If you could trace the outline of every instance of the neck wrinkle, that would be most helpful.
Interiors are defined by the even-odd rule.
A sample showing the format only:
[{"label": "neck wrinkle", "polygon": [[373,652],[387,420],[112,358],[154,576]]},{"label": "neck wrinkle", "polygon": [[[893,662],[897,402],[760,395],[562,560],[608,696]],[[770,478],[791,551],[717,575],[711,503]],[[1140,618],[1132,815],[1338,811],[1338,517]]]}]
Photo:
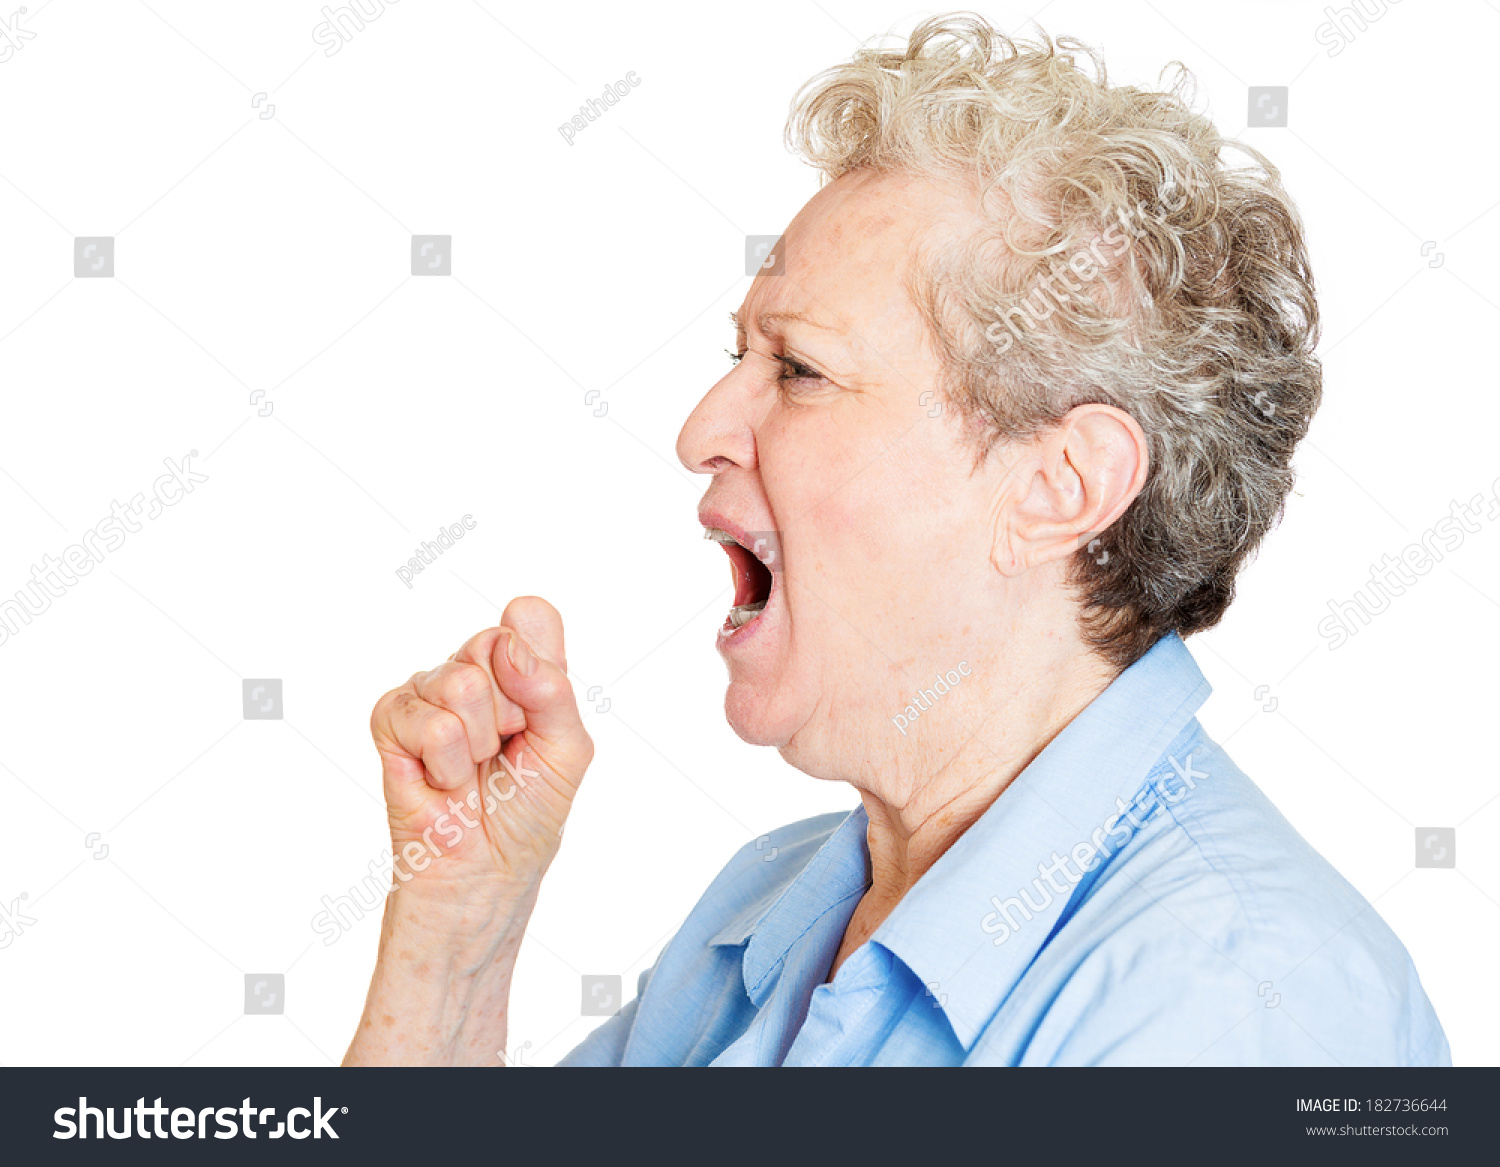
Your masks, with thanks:
[{"label": "neck wrinkle", "polygon": [[870,789],[859,790],[869,822],[867,834],[871,885],[865,899],[884,908],[882,919],[977,819],[987,811],[1027,766],[1111,683],[1112,676],[1087,675],[1060,680],[1049,698],[1030,710],[1009,709],[1010,716],[997,722],[998,714],[986,719],[955,753],[930,774],[906,781],[904,790],[883,795]]}]

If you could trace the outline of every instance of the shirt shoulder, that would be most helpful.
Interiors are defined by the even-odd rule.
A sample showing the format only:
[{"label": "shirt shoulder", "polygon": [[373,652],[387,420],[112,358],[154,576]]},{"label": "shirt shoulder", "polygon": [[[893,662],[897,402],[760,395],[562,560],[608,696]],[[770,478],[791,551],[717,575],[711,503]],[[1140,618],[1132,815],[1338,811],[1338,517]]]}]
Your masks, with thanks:
[{"label": "shirt shoulder", "polygon": [[1216,743],[1195,726],[1192,734],[1154,767],[1130,810],[1139,826],[1103,864],[1089,885],[1083,885],[1016,995],[1018,1008],[1038,994],[1046,1000],[1024,1060],[1068,1064],[1448,1064],[1448,1045],[1409,955],[1377,910],[1310,845]]}]

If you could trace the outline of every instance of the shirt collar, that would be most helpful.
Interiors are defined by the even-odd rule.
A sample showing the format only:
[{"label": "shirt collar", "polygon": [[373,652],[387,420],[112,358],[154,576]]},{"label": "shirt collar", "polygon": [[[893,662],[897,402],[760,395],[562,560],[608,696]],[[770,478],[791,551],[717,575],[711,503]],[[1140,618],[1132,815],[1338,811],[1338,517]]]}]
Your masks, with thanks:
[{"label": "shirt collar", "polygon": [[870,884],[866,838],[867,822],[862,804],[842,820],[809,860],[786,885],[776,885],[736,913],[708,942],[710,946],[747,944],[742,963],[744,986],[751,1001],[758,1009],[774,990],[781,962],[794,945],[826,914],[842,906],[852,915],[852,899]]},{"label": "shirt collar", "polygon": [[980,818],[954,843],[908,892],[871,938],[898,955],[937,998],[964,1049],[969,1049],[1049,937],[1072,889],[1058,895],[997,946],[980,921],[995,918],[991,896],[1008,899],[1037,880],[1039,866],[1083,843],[1120,811],[1116,800],[1130,801],[1167,748],[1189,724],[1212,690],[1180,638],[1174,632],[1159,640],[1142,658],[1125,670],[1034,759]]}]

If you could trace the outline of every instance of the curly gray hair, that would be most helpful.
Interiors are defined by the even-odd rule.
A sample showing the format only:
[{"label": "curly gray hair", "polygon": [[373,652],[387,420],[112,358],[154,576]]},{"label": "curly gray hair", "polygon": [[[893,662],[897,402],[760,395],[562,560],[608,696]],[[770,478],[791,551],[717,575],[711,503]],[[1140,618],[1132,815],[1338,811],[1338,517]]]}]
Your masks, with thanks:
[{"label": "curly gray hair", "polygon": [[[1167,91],[1109,85],[1099,53],[1069,38],[1015,41],[972,14],[928,19],[899,50],[867,49],[810,81],[797,95],[787,127],[787,142],[830,181],[856,168],[920,174],[973,185],[985,224],[976,237],[922,256],[910,286],[945,360],[948,399],[982,432],[980,460],[999,442],[1041,432],[1081,403],[1110,403],[1133,416],[1148,437],[1150,465],[1145,487],[1118,522],[1084,539],[1069,565],[1086,639],[1107,661],[1124,669],[1168,631],[1186,635],[1216,625],[1232,600],[1236,573],[1280,516],[1293,480],[1291,458],[1321,398],[1317,306],[1300,218],[1269,159],[1247,145],[1223,138],[1209,119],[1190,109],[1192,78],[1180,64]],[[1252,164],[1232,169],[1221,156],[1235,148]]]}]

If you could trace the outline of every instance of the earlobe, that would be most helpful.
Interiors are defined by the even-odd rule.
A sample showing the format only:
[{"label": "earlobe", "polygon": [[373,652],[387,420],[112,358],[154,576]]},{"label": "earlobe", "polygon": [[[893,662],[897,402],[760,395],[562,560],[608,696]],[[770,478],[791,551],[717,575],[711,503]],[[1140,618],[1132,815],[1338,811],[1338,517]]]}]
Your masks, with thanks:
[{"label": "earlobe", "polygon": [[990,563],[1002,576],[1013,578],[1022,574],[1029,565],[1023,563],[1017,550],[1016,542],[1007,526],[997,527],[990,554]]}]

